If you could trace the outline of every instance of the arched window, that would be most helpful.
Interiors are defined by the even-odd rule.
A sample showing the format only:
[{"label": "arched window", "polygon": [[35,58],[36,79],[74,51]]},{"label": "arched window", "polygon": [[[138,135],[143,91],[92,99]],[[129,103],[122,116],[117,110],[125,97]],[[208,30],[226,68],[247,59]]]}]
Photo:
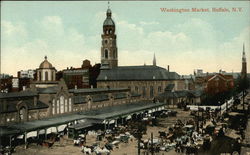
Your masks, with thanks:
[{"label": "arched window", "polygon": [[106,34],[108,34],[108,32],[110,31],[106,30]]},{"label": "arched window", "polygon": [[144,98],[146,95],[146,89],[144,85],[142,88],[142,94]]},{"label": "arched window", "polygon": [[65,99],[65,112],[68,112],[68,101],[69,100]]},{"label": "arched window", "polygon": [[52,71],[51,74],[51,81],[55,80],[54,77],[54,71]]},{"label": "arched window", "polygon": [[105,57],[107,60],[108,56],[108,51],[109,50],[105,49]]},{"label": "arched window", "polygon": [[52,114],[54,115],[56,111],[55,110],[55,99],[53,99],[52,104]]},{"label": "arched window", "polygon": [[42,74],[40,70],[39,73],[39,79],[37,80],[41,81],[42,79]]},{"label": "arched window", "polygon": [[109,33],[112,34],[112,29],[111,30],[110,28]]},{"label": "arched window", "polygon": [[153,86],[150,86],[150,98],[154,97],[154,90]]},{"label": "arched window", "polygon": [[57,114],[61,113],[60,112],[60,106],[59,108],[60,104],[58,98],[57,100]]},{"label": "arched window", "polygon": [[26,108],[25,107],[21,107],[19,111],[19,116],[21,121],[23,121],[24,120]]},{"label": "arched window", "polygon": [[69,98],[69,112],[73,111],[72,110],[71,99],[71,98]]},{"label": "arched window", "polygon": [[64,113],[64,96],[60,96],[60,113]]},{"label": "arched window", "polygon": [[48,72],[46,70],[45,75],[45,81],[48,81]]}]

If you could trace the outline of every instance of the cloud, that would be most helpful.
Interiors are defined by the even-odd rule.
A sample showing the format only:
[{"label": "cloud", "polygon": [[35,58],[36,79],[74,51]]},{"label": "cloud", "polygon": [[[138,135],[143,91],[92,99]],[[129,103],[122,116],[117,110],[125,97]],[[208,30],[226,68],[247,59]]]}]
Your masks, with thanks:
[{"label": "cloud", "polygon": [[148,22],[142,21],[138,23],[143,26],[149,26],[147,25],[151,26],[155,25],[159,25],[159,22],[154,21],[150,22]]},{"label": "cloud", "polygon": [[[10,73],[15,76],[18,70],[32,69],[36,69],[43,60],[45,55],[47,55],[50,62],[55,66],[57,70],[63,69],[69,66],[79,67],[81,64],[83,59],[88,57],[89,58],[97,59],[97,52],[88,46],[86,45],[85,36],[74,28],[70,27],[65,28],[62,18],[58,16],[47,16],[39,20],[34,22],[37,28],[36,30],[30,30],[30,34],[36,33],[36,37],[35,37],[29,41],[24,42],[18,46],[13,46],[9,45],[2,48],[2,64],[4,64],[2,71],[5,73]],[[5,24],[13,29],[12,31],[6,31],[9,33],[14,33],[12,38],[16,38],[14,35],[20,33],[17,30],[11,27],[11,23],[7,21]],[[3,37],[6,41],[10,41],[11,38],[8,38],[5,33]],[[26,32],[28,30],[22,29],[24,30],[20,32]],[[90,56],[94,54],[96,56]],[[32,35],[28,37],[32,37]]]},{"label": "cloud", "polygon": [[20,23],[13,23],[9,21],[4,20],[2,21],[1,22],[1,31],[3,35],[10,36],[17,35],[26,36],[27,34],[27,32],[24,26],[24,24]]},{"label": "cloud", "polygon": [[[240,71],[241,65],[242,44],[245,42],[247,55],[249,58],[249,40],[250,28],[248,27],[242,30],[240,34],[231,39],[226,42],[222,42],[218,36],[222,33],[217,30],[209,23],[203,19],[193,18],[185,21],[171,29],[161,29],[154,31],[147,31],[147,26],[152,25],[158,25],[159,23],[155,21],[149,22],[142,21],[137,24],[123,19],[115,14],[111,14],[116,24],[116,28],[118,52],[119,65],[142,65],[145,63],[151,66],[154,52],[156,55],[157,65],[167,68],[167,65],[170,65],[170,70],[175,71],[180,74],[191,74],[195,68],[201,68],[205,71],[213,72],[222,69],[228,71]],[[100,63],[100,54],[102,25],[106,15],[105,11],[95,14],[90,24],[93,26],[89,29],[96,32],[90,35],[86,32],[80,32],[74,27],[66,25],[64,20],[59,16],[46,16],[32,23],[33,28],[27,29],[25,23],[15,23],[8,21],[2,22],[2,31],[4,43],[2,50],[3,54],[2,56],[3,72],[10,73],[16,75],[17,70],[32,69],[37,68],[46,54],[50,62],[59,70],[63,69],[70,66],[79,67],[84,59],[88,59],[93,63]],[[24,39],[29,37],[30,40]]]}]

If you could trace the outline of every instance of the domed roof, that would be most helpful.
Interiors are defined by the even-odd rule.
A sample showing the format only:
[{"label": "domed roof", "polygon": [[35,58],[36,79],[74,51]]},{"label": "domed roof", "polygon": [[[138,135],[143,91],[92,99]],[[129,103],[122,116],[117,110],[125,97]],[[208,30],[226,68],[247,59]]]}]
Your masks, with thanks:
[{"label": "domed roof", "polygon": [[40,64],[39,68],[42,69],[53,69],[54,68],[50,62],[48,62],[47,57],[48,56],[45,56],[45,60]]},{"label": "domed roof", "polygon": [[104,26],[115,26],[115,24],[111,17],[112,14],[111,9],[108,8],[106,13],[107,17],[104,22],[103,25]]},{"label": "domed roof", "polygon": [[103,26],[115,26],[115,25],[114,21],[110,18],[106,18],[103,24]]}]

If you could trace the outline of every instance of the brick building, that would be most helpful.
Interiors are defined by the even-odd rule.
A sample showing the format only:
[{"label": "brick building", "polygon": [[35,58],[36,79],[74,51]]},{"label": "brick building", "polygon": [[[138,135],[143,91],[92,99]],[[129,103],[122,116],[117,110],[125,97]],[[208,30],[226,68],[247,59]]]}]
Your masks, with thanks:
[{"label": "brick building", "polygon": [[229,75],[225,75],[218,73],[217,74],[211,75],[204,77],[203,76],[204,91],[209,94],[215,94],[225,92],[231,90],[234,86],[234,81],[233,76]]}]

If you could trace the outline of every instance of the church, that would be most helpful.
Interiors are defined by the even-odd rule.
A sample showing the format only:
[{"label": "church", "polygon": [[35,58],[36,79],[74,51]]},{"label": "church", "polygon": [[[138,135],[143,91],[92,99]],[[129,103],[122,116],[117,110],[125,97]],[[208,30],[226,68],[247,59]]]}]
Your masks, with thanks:
[{"label": "church", "polygon": [[115,23],[112,18],[112,13],[110,8],[108,8],[106,14],[106,18],[103,23],[103,34],[101,35],[102,39],[101,56],[101,70],[99,75],[97,79],[97,88],[127,88],[136,93],[141,94],[144,99],[152,99],[156,96],[163,92],[167,85],[174,84],[174,90],[183,90],[188,89],[187,83],[185,81],[180,75],[175,72],[170,72],[169,67],[166,69],[156,65],[156,59],[154,54],[153,65],[129,66],[118,66],[118,50],[116,41],[117,37],[115,32],[116,28]]}]

